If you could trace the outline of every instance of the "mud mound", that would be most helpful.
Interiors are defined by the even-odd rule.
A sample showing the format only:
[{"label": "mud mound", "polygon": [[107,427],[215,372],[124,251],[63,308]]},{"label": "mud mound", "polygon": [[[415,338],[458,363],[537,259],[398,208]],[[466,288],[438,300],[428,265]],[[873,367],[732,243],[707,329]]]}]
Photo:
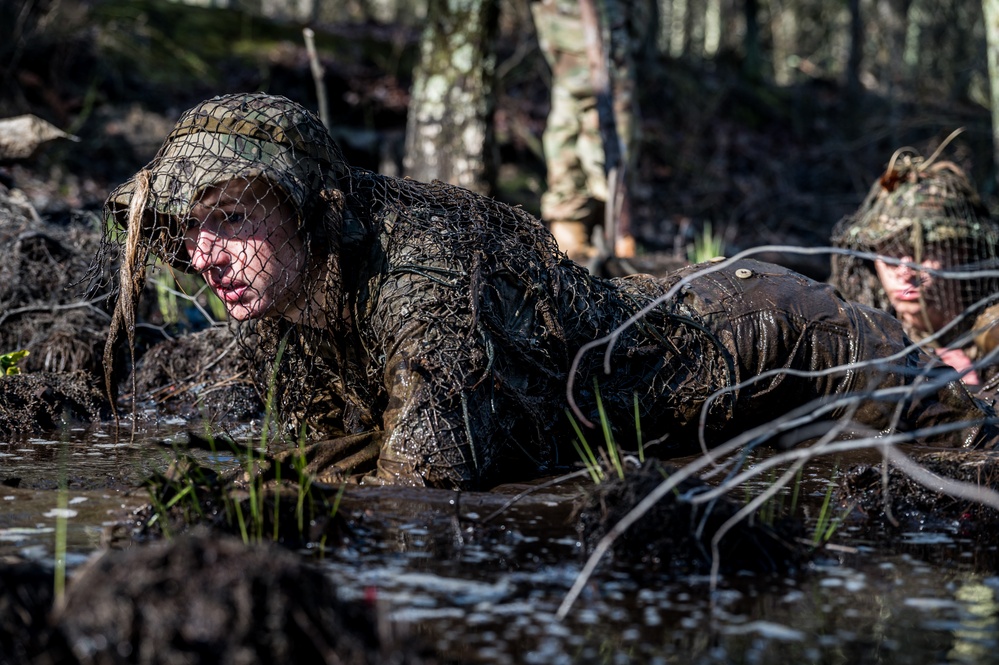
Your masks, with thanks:
[{"label": "mud mound", "polygon": [[62,648],[76,656],[72,662],[169,664],[200,662],[248,665],[259,663],[328,663],[361,664],[383,662],[375,622],[364,607],[338,600],[337,589],[323,574],[292,553],[272,545],[245,545],[239,539],[194,534],[127,550],[108,552],[85,565],[73,578],[63,606],[56,611],[53,656],[59,658]]},{"label": "mud mound", "polygon": [[[248,375],[248,367],[231,331],[226,326],[218,326],[154,345],[146,352],[138,363],[135,377],[137,394],[140,400],[153,400],[161,411],[186,417],[205,417],[217,424],[236,424],[260,417],[263,413],[264,407]],[[131,383],[126,383],[125,388],[130,389]]]},{"label": "mud mound", "polygon": [[52,607],[53,599],[53,572],[51,568],[32,562],[20,562],[10,565],[0,565],[0,663],[27,663],[44,649],[48,638],[47,616]]},{"label": "mud mound", "polygon": [[80,215],[61,223],[41,219],[19,192],[8,190],[0,184],[0,250],[5,258],[0,264],[0,353],[17,350],[28,350],[30,354],[21,365],[23,371],[71,372],[82,369],[102,376],[102,351],[109,319],[103,308],[103,297],[87,298],[85,294],[88,270],[99,243],[100,235],[96,217]]},{"label": "mud mound", "polygon": [[[679,574],[707,573],[712,565],[711,542],[720,527],[743,506],[739,503],[723,498],[702,504],[692,504],[685,498],[711,488],[698,479],[688,479],[667,495],[616,540],[612,549],[615,559],[641,565],[647,571]],[[804,550],[796,544],[790,527],[769,526],[744,519],[724,535],[719,544],[720,572],[747,571],[773,573],[786,570],[802,559]],[[664,480],[674,469],[656,460],[618,480],[599,485],[585,500],[578,517],[578,528],[589,552],[633,508]]]},{"label": "mud mound", "polygon": [[[889,465],[886,484],[881,465],[858,465],[847,472],[841,485],[841,502],[845,505],[855,504],[859,515],[866,517],[873,525],[896,527],[906,530],[948,530],[983,544],[998,543],[999,536],[994,527],[999,519],[999,510],[975,499],[974,490],[978,488],[999,492],[999,452],[970,451],[940,451],[910,456],[925,474],[923,483],[894,465]],[[972,496],[960,497],[946,490],[947,481],[965,482],[964,490],[971,490]]]},{"label": "mud mound", "polygon": [[62,374],[41,372],[11,376],[0,376],[0,435],[31,434],[55,430],[72,424],[96,422],[110,417],[110,405],[103,390],[97,387],[94,377],[83,371]]}]

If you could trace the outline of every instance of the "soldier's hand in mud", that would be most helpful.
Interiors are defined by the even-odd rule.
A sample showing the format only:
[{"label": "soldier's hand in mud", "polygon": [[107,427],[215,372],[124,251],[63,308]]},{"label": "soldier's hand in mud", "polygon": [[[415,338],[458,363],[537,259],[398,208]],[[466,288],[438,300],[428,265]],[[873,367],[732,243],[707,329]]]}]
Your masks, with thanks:
[{"label": "soldier's hand in mud", "polygon": [[316,442],[275,455],[275,461],[312,476],[315,481],[328,484],[338,484],[362,476],[374,469],[380,452],[382,431],[370,431]]}]

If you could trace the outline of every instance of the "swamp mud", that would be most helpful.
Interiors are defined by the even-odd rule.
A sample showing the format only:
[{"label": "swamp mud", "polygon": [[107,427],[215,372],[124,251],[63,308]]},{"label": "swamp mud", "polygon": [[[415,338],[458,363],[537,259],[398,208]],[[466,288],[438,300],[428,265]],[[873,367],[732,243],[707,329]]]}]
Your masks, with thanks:
[{"label": "swamp mud", "polygon": [[[0,488],[1,662],[183,662],[197,654],[214,662],[270,662],[284,654],[314,654],[317,662],[503,663],[990,662],[999,631],[995,550],[944,520],[892,527],[856,511],[848,460],[817,460],[776,498],[782,504],[741,522],[727,550],[723,537],[721,575],[712,578],[710,542],[720,520],[768,486],[767,475],[716,502],[717,512],[683,503],[708,489],[700,480],[683,483],[613,545],[567,610],[562,607],[595,544],[664,474],[660,463],[627,470],[628,480],[542,482],[469,492],[390,487],[313,487],[299,495],[261,483],[260,513],[273,511],[277,494],[286,532],[265,521],[256,532],[245,462],[230,453],[207,451],[179,424],[138,430],[130,443],[103,427],[65,431],[59,440],[32,438],[0,444],[4,483]],[[201,474],[204,511],[210,513],[209,487],[229,489],[213,519],[173,519],[194,505],[163,507],[163,477],[182,477],[175,469],[178,456],[213,472]],[[55,601],[58,561],[65,561],[68,577],[63,599]],[[747,467],[765,462],[767,455],[749,455]],[[300,538],[296,512],[305,508]],[[249,531],[240,535],[240,513]],[[159,477],[152,491],[143,483]]]}]

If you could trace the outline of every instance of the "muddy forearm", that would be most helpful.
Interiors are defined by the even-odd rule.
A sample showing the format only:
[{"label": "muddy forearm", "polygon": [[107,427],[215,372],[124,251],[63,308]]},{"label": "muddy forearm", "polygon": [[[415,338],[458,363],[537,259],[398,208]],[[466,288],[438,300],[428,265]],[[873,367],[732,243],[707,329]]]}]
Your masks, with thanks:
[{"label": "muddy forearm", "polygon": [[469,428],[460,405],[459,388],[440,385],[440,380],[420,365],[418,358],[397,362],[388,372],[389,403],[383,415],[384,431],[376,475],[378,482],[463,489],[475,485],[476,458],[469,440]]}]

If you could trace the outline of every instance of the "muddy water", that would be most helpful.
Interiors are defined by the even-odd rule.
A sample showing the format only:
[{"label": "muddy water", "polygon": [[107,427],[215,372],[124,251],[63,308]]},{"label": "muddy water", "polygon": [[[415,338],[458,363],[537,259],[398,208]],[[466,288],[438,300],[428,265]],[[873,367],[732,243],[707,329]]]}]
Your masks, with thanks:
[{"label": "muddy water", "polygon": [[[374,600],[388,632],[400,640],[417,639],[430,643],[451,663],[966,663],[999,662],[999,581],[995,551],[978,549],[945,530],[896,534],[887,542],[860,524],[846,524],[814,562],[791,576],[770,579],[740,574],[722,580],[713,591],[707,577],[664,579],[608,562],[602,565],[564,621],[555,614],[585,560],[570,518],[572,499],[583,489],[579,486],[542,488],[494,516],[522,487],[505,487],[486,494],[392,488],[351,488],[340,505],[351,526],[351,537],[333,546],[302,551],[321,565],[345,596]],[[150,470],[165,468],[183,435],[180,423],[141,431],[133,444],[118,440],[110,429],[71,430],[56,437],[0,442],[0,478],[12,486],[0,486],[0,562],[24,559],[52,560],[58,519],[66,519],[68,565],[73,568],[99,549],[106,526],[143,504],[145,493],[135,487]],[[803,485],[814,513],[832,468],[813,467]]]}]

